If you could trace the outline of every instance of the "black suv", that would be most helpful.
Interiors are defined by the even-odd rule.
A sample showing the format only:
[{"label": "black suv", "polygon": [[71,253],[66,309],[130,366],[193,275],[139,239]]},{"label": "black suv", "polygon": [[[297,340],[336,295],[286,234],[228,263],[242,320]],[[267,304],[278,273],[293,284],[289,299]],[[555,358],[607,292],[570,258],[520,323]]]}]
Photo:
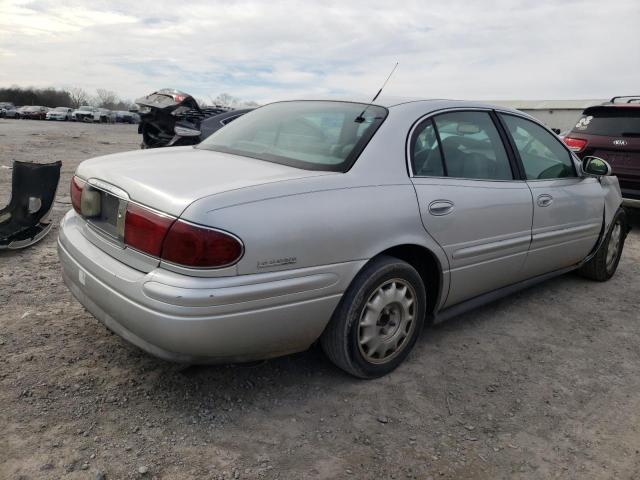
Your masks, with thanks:
[{"label": "black suv", "polygon": [[618,177],[625,205],[640,208],[640,95],[635,96],[621,96],[613,97],[609,102],[585,109],[581,117],[575,126],[564,138],[565,143],[580,157],[589,156],[595,156],[603,158],[611,165],[614,174]]}]

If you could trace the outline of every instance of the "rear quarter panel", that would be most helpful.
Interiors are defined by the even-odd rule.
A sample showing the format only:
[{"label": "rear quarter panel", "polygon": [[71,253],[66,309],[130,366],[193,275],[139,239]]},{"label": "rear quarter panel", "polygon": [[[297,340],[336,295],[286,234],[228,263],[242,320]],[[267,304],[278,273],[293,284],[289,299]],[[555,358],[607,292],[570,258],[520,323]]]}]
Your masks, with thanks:
[{"label": "rear quarter panel", "polygon": [[[427,234],[421,225],[415,193],[412,184],[400,185],[369,185],[320,189],[304,192],[281,195],[219,207],[213,198],[198,202],[191,206],[183,213],[182,218],[229,231],[241,238],[245,246],[245,254],[237,266],[238,274],[247,274],[289,268],[299,268],[368,259],[393,246],[404,244],[416,244],[435,250],[440,249]],[[280,259],[285,264],[278,267]],[[209,209],[205,203],[212,202]]]}]

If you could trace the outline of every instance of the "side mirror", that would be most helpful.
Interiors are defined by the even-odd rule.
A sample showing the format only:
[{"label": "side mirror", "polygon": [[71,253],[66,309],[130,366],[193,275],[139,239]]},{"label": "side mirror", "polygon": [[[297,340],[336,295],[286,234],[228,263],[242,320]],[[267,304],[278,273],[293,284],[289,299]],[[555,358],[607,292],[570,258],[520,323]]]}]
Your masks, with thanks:
[{"label": "side mirror", "polygon": [[601,158],[593,156],[588,156],[583,158],[582,163],[582,169],[585,174],[591,176],[595,176],[597,177],[611,175],[612,169],[610,165],[606,161]]}]

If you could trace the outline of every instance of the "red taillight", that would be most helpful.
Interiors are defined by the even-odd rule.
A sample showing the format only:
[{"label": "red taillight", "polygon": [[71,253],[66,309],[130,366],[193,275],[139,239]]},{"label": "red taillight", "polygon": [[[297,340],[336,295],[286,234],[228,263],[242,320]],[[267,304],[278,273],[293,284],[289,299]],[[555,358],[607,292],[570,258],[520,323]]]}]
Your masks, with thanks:
[{"label": "red taillight", "polygon": [[125,244],[152,256],[159,257],[162,251],[162,245],[169,228],[175,219],[155,212],[147,208],[131,203],[129,203],[126,210],[124,240]]},{"label": "red taillight", "polygon": [[225,232],[195,225],[178,219],[171,227],[165,239],[162,251],[162,260],[190,267],[209,268],[228,266],[238,261],[243,253],[242,243],[235,237]]},{"label": "red taillight", "polygon": [[586,146],[588,142],[587,140],[569,137],[564,137],[564,142],[569,148],[571,150],[575,152],[579,152],[583,150]]},{"label": "red taillight", "polygon": [[77,177],[73,176],[71,181],[70,190],[70,194],[72,205],[74,209],[77,213],[81,214],[81,201],[82,193],[84,186],[85,182],[81,180]]}]

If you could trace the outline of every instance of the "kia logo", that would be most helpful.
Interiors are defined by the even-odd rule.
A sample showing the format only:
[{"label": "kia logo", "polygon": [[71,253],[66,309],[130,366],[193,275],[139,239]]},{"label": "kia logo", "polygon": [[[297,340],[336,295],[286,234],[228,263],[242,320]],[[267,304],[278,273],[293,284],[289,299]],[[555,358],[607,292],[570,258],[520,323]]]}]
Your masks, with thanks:
[{"label": "kia logo", "polygon": [[623,139],[618,139],[613,141],[613,145],[620,146],[625,146],[627,145],[627,141]]}]

